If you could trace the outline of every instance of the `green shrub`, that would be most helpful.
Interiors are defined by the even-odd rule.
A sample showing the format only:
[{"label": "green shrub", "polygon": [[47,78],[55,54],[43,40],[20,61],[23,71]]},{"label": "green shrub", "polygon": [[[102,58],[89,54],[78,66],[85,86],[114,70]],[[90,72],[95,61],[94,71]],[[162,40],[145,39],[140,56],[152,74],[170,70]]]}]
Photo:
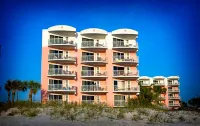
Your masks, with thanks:
[{"label": "green shrub", "polygon": [[26,112],[26,116],[30,117],[34,117],[38,115],[40,111],[37,109],[31,109]]},{"label": "green shrub", "polygon": [[142,120],[141,116],[139,115],[133,115],[132,117],[132,121],[135,121]]},{"label": "green shrub", "polygon": [[184,122],[185,120],[185,119],[182,115],[178,118],[180,120],[178,121]]}]

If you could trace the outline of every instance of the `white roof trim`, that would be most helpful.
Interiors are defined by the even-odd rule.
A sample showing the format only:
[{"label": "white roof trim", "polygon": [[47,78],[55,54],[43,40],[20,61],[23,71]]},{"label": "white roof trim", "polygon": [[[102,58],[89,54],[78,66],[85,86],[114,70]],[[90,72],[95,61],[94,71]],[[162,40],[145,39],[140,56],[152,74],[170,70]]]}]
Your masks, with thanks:
[{"label": "white roof trim", "polygon": [[50,28],[49,26],[48,31],[69,31],[76,32],[76,28],[72,27],[73,26],[61,25],[56,25],[51,27]]},{"label": "white roof trim", "polygon": [[82,34],[105,34],[106,36],[107,33],[108,32],[102,29],[96,28],[89,28],[84,30],[83,30],[79,33]]},{"label": "white roof trim", "polygon": [[163,76],[157,76],[153,77],[153,79],[165,79],[165,77]]},{"label": "white roof trim", "polygon": [[179,79],[179,76],[169,76],[168,79]]},{"label": "white roof trim", "polygon": [[146,76],[142,76],[138,78],[140,79],[138,80],[143,79],[150,79],[150,77]]},{"label": "white roof trim", "polygon": [[138,32],[134,30],[125,28],[123,29],[119,29],[112,31],[112,34],[127,34],[134,35],[138,35]]}]

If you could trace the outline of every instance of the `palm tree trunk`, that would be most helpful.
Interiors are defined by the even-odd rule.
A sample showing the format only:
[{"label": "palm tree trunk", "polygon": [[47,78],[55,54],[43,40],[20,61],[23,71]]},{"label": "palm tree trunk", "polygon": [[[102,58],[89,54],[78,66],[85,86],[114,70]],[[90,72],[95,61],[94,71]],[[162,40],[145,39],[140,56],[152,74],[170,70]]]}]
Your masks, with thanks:
[{"label": "palm tree trunk", "polygon": [[18,90],[17,92],[17,103],[18,101]]},{"label": "palm tree trunk", "polygon": [[15,92],[13,89],[12,94],[12,104],[14,104]]},{"label": "palm tree trunk", "polygon": [[12,93],[8,92],[8,103],[10,103],[10,94]]},{"label": "palm tree trunk", "polygon": [[31,103],[31,108],[32,106],[32,89],[30,89],[29,94],[29,100]]},{"label": "palm tree trunk", "polygon": [[30,90],[29,93],[29,100],[32,104],[32,90]]}]

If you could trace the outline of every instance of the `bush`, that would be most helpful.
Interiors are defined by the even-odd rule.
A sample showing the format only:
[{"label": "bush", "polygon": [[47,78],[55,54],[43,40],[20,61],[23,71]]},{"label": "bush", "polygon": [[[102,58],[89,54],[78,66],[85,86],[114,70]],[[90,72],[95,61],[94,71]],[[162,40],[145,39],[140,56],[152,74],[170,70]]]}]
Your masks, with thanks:
[{"label": "bush", "polygon": [[39,110],[37,109],[30,109],[30,110],[26,112],[26,116],[30,117],[34,117],[38,115],[39,114]]},{"label": "bush", "polygon": [[151,116],[150,116],[148,120],[149,122],[147,123],[156,123],[164,121],[163,120],[162,115],[157,112],[153,115]]},{"label": "bush", "polygon": [[119,111],[118,115],[117,113],[117,118],[119,119],[123,119],[124,117],[124,112],[123,111]]},{"label": "bush", "polygon": [[132,122],[134,120],[135,121],[142,120],[141,116],[139,115],[133,115],[132,118]]},{"label": "bush", "polygon": [[11,108],[10,110],[10,114],[9,112],[8,116],[13,116],[17,114],[20,114],[20,111],[16,108]]},{"label": "bush", "polygon": [[147,110],[145,109],[139,109],[141,108],[137,109],[137,113],[140,115],[143,115],[148,116],[149,114]]},{"label": "bush", "polygon": [[185,121],[185,118],[182,116],[180,116],[179,118],[179,122],[180,120],[181,122]]}]

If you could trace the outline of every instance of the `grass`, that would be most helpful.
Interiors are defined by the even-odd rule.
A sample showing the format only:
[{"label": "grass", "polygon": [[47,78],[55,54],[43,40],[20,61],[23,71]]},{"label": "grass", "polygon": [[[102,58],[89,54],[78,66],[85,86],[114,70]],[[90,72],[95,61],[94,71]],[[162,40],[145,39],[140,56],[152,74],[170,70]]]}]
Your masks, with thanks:
[{"label": "grass", "polygon": [[29,110],[28,110],[26,114],[26,116],[30,117],[34,117],[38,115],[40,111],[37,109],[33,108]]},{"label": "grass", "polygon": [[[7,116],[16,116],[14,115],[20,114],[29,117],[34,117],[38,115],[38,114],[42,112],[45,114],[50,115],[51,119],[57,119],[73,121],[80,121],[99,120],[99,118],[103,117],[108,119],[112,121],[115,120],[123,119],[125,120],[129,119],[133,121],[138,121],[142,120],[150,124],[159,123],[173,123],[174,119],[178,121],[185,122],[187,123],[186,119],[181,115],[193,114],[195,114],[194,113],[182,111],[166,111],[161,109],[157,109],[138,107],[135,108],[133,107],[115,108],[109,107],[105,104],[90,104],[82,103],[84,104],[71,103],[67,103],[61,104],[57,102],[49,102],[46,104],[34,103],[30,104],[29,102],[24,101],[20,101],[13,106],[5,106],[9,104],[3,104],[0,108],[0,109],[4,111],[9,109],[9,114],[8,112]],[[194,117],[192,117],[190,121],[196,121],[198,116],[196,112]],[[132,116],[131,117],[127,116],[125,117],[126,114],[131,114]]]},{"label": "grass", "polygon": [[180,120],[178,121],[184,122],[186,120],[182,115],[178,118]]},{"label": "grass", "polygon": [[132,121],[135,121],[142,120],[141,116],[138,114],[133,114],[132,117]]}]

